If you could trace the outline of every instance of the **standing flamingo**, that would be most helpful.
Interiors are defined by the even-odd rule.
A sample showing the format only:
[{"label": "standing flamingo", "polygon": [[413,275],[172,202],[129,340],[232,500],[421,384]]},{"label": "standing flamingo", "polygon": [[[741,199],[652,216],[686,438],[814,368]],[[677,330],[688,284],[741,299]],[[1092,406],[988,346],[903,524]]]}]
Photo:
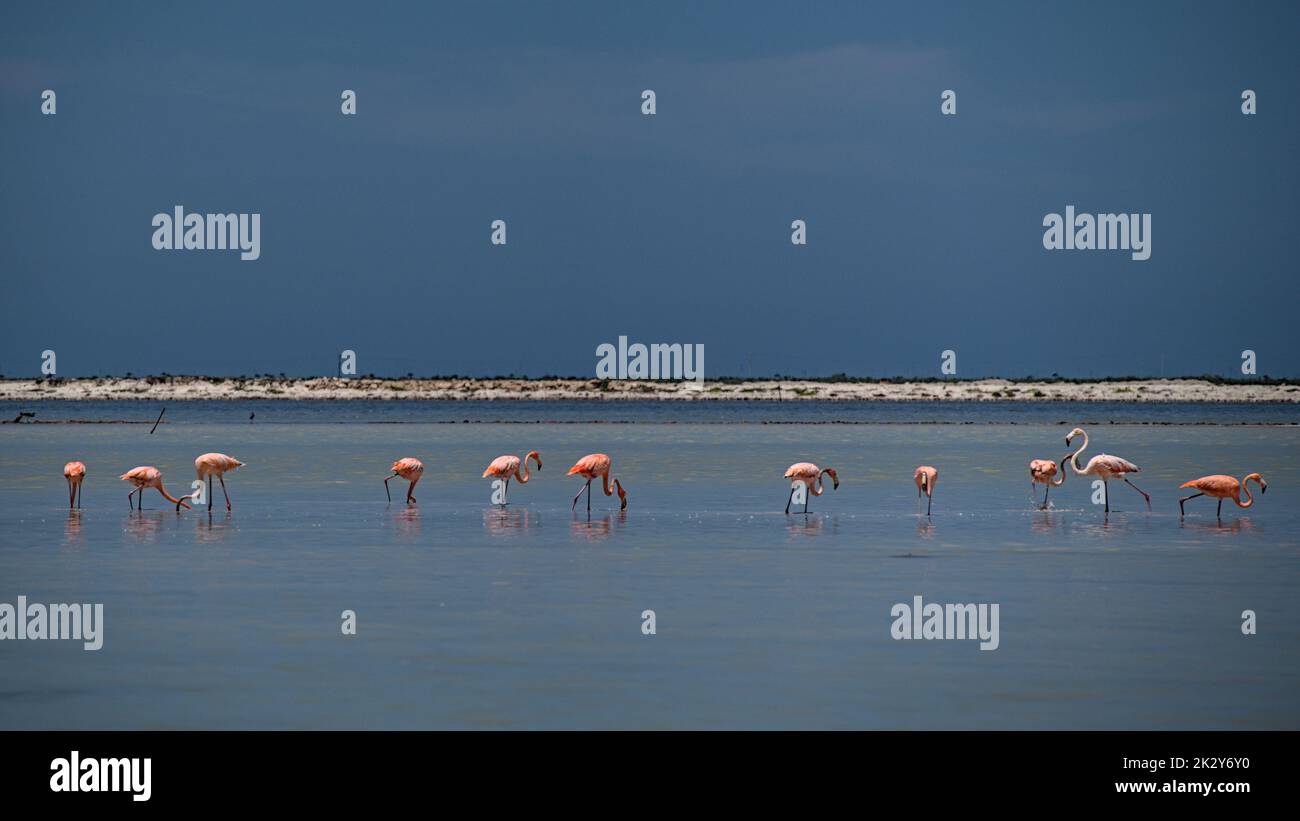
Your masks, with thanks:
[{"label": "standing flamingo", "polygon": [[70,510],[73,506],[74,500],[76,508],[80,509],[80,488],[86,473],[85,464],[79,461],[71,461],[65,464],[63,471],[68,486],[70,497]]},{"label": "standing flamingo", "polygon": [[1069,463],[1075,474],[1081,476],[1096,476],[1103,481],[1105,512],[1109,513],[1108,484],[1111,479],[1118,478],[1141,494],[1147,502],[1149,513],[1151,508],[1149,495],[1128,480],[1126,474],[1139,472],[1140,468],[1131,462],[1120,457],[1106,454],[1099,454],[1091,458],[1085,467],[1081,468],[1078,461],[1081,453],[1088,447],[1089,441],[1087,433],[1080,428],[1074,428],[1066,438],[1067,447],[1076,436],[1082,436],[1084,442],[1074,453],[1068,455]]},{"label": "standing flamingo", "polygon": [[406,499],[408,503],[416,502],[412,494],[414,488],[422,476],[424,469],[422,462],[412,457],[405,457],[394,462],[391,467],[392,474],[384,480],[385,488],[388,499],[391,503],[391,494],[389,490],[388,483],[391,479],[399,476],[410,482]]},{"label": "standing flamingo", "polygon": [[177,510],[182,505],[190,510],[190,505],[185,501],[186,497],[178,499],[167,493],[162,484],[162,475],[160,470],[152,466],[139,466],[118,477],[134,485],[134,489],[128,494],[128,503],[134,508],[132,504],[132,496],[139,492],[139,509],[143,511],[143,491],[147,488],[156,488],[164,498],[168,501],[177,505]]},{"label": "standing flamingo", "polygon": [[927,516],[929,516],[931,511],[932,497],[934,487],[937,481],[937,468],[930,466],[924,465],[916,468],[914,472],[914,480],[918,489],[918,500],[923,492],[927,499]]},{"label": "standing flamingo", "polygon": [[[528,460],[531,459],[536,462],[537,470],[541,471],[542,467],[539,453],[534,450],[527,453],[522,461],[523,469],[522,476],[520,473],[521,459],[513,455],[502,455],[493,460],[482,474],[482,478],[491,477],[505,480],[505,494],[508,494],[508,486],[512,475],[521,484],[527,483],[530,478]],[[508,503],[503,495],[503,506]]]},{"label": "standing flamingo", "polygon": [[[212,509],[212,490],[211,479],[214,475],[219,479],[226,502],[228,511],[232,510],[231,502],[224,483],[224,473],[236,470],[244,464],[238,460],[225,454],[212,452],[204,454],[196,458],[195,463],[196,474],[199,481],[207,480],[207,491],[208,511]],[[194,494],[190,494],[183,498],[192,498]]]},{"label": "standing flamingo", "polygon": [[[596,453],[585,456],[569,469],[566,475],[581,475],[587,480],[584,486],[573,499],[571,509],[576,508],[576,501],[581,497],[584,489],[587,493],[587,510],[591,510],[590,484],[598,476],[602,478],[604,495],[609,496],[614,492],[610,486],[610,477],[611,459],[608,455]],[[613,482],[620,499],[620,510],[625,510],[627,506],[627,496],[619,480],[615,478]]]},{"label": "standing flamingo", "polygon": [[1053,477],[1058,475],[1058,465],[1051,460],[1035,459],[1030,461],[1029,468],[1031,479],[1031,494],[1035,483],[1043,483],[1046,487],[1044,500],[1040,510],[1046,510],[1048,505],[1048,497],[1051,487],[1063,485],[1066,474],[1063,462],[1059,471],[1059,478],[1053,481]]},{"label": "standing flamingo", "polygon": [[[839,482],[836,471],[831,468],[821,469],[813,463],[804,462],[791,465],[784,474],[784,478],[803,482],[807,489],[803,514],[808,514],[808,495],[819,496],[824,492],[822,475],[827,474],[832,477],[833,489],[837,490]],[[792,482],[791,491],[787,501],[785,512],[788,516],[795,489]]]},{"label": "standing flamingo", "polygon": [[[1259,473],[1250,473],[1239,482],[1233,477],[1225,475],[1212,475],[1199,478],[1182,484],[1180,488],[1194,488],[1198,490],[1197,494],[1180,499],[1180,515],[1185,514],[1184,505],[1186,501],[1205,495],[1218,498],[1218,508],[1216,516],[1221,518],[1222,504],[1223,499],[1230,499],[1243,509],[1251,507],[1255,501],[1246,483],[1252,480],[1257,481],[1262,495],[1266,490],[1268,485]],[[1247,500],[1244,504],[1239,495],[1244,488]]]}]

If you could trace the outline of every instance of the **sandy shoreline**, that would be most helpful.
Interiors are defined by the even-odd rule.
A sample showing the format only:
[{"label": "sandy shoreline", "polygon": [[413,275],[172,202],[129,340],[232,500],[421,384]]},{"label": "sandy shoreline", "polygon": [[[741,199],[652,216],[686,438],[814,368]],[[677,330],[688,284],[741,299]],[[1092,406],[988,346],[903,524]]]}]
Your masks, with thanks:
[{"label": "sandy shoreline", "polygon": [[302,379],[175,377],[29,380],[0,380],[0,401],[91,400],[139,400],[160,401],[209,400],[643,400],[684,401],[732,400],[833,401],[964,401],[1195,402],[1300,402],[1300,384],[1217,384],[1201,379],[1163,379],[1099,382],[1025,382],[1000,379],[920,382],[837,382],[806,380],[686,383],[566,379],[395,379],[322,377]]}]

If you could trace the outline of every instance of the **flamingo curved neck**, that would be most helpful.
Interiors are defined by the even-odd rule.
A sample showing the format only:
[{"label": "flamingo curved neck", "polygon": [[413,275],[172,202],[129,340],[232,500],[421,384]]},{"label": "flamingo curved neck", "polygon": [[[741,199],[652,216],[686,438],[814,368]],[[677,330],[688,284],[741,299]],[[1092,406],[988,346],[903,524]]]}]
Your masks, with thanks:
[{"label": "flamingo curved neck", "polygon": [[1089,440],[1087,432],[1083,432],[1082,437],[1083,441],[1081,445],[1071,456],[1070,461],[1070,465],[1077,475],[1087,475],[1084,469],[1079,466],[1079,456],[1089,446]]},{"label": "flamingo curved neck", "polygon": [[521,476],[518,466],[516,469],[515,474],[516,480],[521,484],[528,482],[530,477],[528,458],[526,455],[523,460],[523,472]]},{"label": "flamingo curved neck", "polygon": [[1241,483],[1241,489],[1246,495],[1247,501],[1243,503],[1240,498],[1240,493],[1233,500],[1238,507],[1243,509],[1251,507],[1253,504],[1254,500],[1249,488],[1247,479],[1243,479]]}]

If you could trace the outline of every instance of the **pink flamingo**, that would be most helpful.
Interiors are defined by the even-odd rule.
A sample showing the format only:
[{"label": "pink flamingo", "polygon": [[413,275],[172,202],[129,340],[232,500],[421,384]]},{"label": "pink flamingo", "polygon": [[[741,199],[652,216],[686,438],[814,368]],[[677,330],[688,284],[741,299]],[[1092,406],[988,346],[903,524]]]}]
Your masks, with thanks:
[{"label": "pink flamingo", "polygon": [[80,509],[80,488],[86,473],[85,464],[79,461],[71,461],[65,464],[63,471],[68,486],[70,497],[70,510],[73,506],[74,500],[76,508]]},{"label": "pink flamingo", "polygon": [[[492,477],[505,480],[505,491],[508,495],[508,485],[512,475],[521,484],[527,483],[530,478],[528,460],[531,459],[536,462],[537,470],[541,471],[542,467],[539,453],[534,450],[527,453],[522,461],[523,469],[522,476],[520,473],[521,459],[513,455],[502,455],[493,460],[482,474],[482,478]],[[509,503],[503,500],[503,506]]]},{"label": "pink flamingo", "polygon": [[[827,474],[831,476],[833,484],[833,489],[837,490],[839,484],[836,471],[831,468],[822,469],[813,463],[802,462],[791,465],[784,474],[784,478],[803,482],[807,489],[803,513],[808,514],[808,496],[821,496],[824,490],[822,475]],[[785,512],[788,516],[795,489],[792,485]]]},{"label": "pink flamingo", "polygon": [[1030,461],[1029,468],[1031,479],[1031,494],[1035,483],[1043,483],[1046,487],[1043,503],[1039,509],[1046,510],[1048,505],[1047,501],[1051,487],[1059,486],[1064,483],[1066,473],[1062,463],[1058,478],[1054,482],[1052,478],[1058,476],[1058,465],[1051,460],[1035,459]]},{"label": "pink flamingo", "polygon": [[1072,454],[1067,455],[1071,467],[1077,476],[1095,476],[1103,481],[1105,512],[1109,513],[1108,486],[1110,479],[1118,478],[1141,494],[1147,502],[1149,513],[1151,508],[1149,495],[1128,480],[1126,474],[1139,472],[1140,468],[1131,462],[1120,457],[1106,454],[1099,454],[1091,458],[1085,467],[1081,468],[1079,464],[1079,455],[1088,447],[1089,441],[1087,433],[1080,428],[1074,428],[1066,438],[1067,447],[1076,436],[1082,436],[1083,444]]},{"label": "pink flamingo", "polygon": [[[609,496],[614,492],[610,486],[610,477],[611,459],[608,455],[596,453],[585,456],[569,469],[566,475],[581,475],[587,480],[584,486],[573,499],[571,509],[576,508],[576,501],[581,497],[584,489],[587,493],[587,510],[591,509],[590,487],[593,480],[598,476],[602,478],[604,495]],[[625,510],[627,506],[627,496],[619,480],[615,478],[613,482],[620,499],[620,510]]]},{"label": "pink flamingo", "polygon": [[[227,455],[213,452],[204,454],[196,458],[195,463],[197,477],[200,481],[207,480],[207,491],[208,511],[212,509],[212,490],[211,479],[214,475],[219,479],[226,502],[228,511],[233,510],[230,499],[224,484],[224,473],[233,471],[245,464]],[[194,494],[190,494],[182,498],[193,498]]]},{"label": "pink flamingo", "polygon": [[[1233,477],[1225,475],[1212,475],[1199,478],[1182,484],[1180,488],[1194,488],[1198,490],[1197,494],[1180,499],[1180,515],[1185,514],[1184,505],[1186,501],[1205,495],[1218,498],[1218,510],[1216,516],[1221,518],[1222,504],[1223,499],[1230,499],[1243,510],[1250,507],[1255,503],[1246,483],[1253,480],[1259,484],[1261,494],[1266,493],[1267,485],[1260,473],[1250,473],[1239,482]],[[1240,496],[1244,488],[1248,500],[1243,503]]]},{"label": "pink flamingo", "polygon": [[914,480],[918,489],[918,500],[923,492],[927,499],[927,516],[930,515],[933,491],[937,480],[937,470],[935,467],[923,465],[916,468],[914,472]]},{"label": "pink flamingo", "polygon": [[417,502],[412,494],[414,488],[422,476],[424,469],[422,462],[412,457],[405,457],[394,462],[391,467],[392,474],[384,480],[385,488],[388,499],[391,503],[391,494],[389,490],[388,483],[391,479],[399,476],[410,482],[406,499],[408,503]]},{"label": "pink flamingo", "polygon": [[160,470],[152,466],[139,466],[123,474],[119,478],[132,484],[134,488],[128,495],[128,503],[134,508],[132,504],[132,496],[139,492],[139,509],[143,511],[143,491],[147,488],[156,488],[164,498],[168,501],[177,505],[177,509],[183,505],[186,509],[190,509],[190,505],[185,501],[186,497],[178,499],[167,493],[162,484],[162,475]]}]

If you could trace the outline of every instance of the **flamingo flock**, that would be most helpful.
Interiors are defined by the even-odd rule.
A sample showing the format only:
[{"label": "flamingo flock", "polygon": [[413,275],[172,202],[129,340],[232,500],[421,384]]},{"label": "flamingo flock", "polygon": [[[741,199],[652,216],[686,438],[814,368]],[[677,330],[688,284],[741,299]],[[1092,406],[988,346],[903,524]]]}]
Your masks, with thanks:
[{"label": "flamingo flock", "polygon": [[[1140,494],[1151,512],[1150,496],[1127,478],[1140,472],[1141,468],[1129,460],[1109,454],[1097,454],[1081,466],[1080,457],[1090,444],[1087,432],[1075,427],[1066,437],[1067,448],[1077,439],[1083,440],[1077,449],[1058,460],[1034,459],[1029,462],[1032,495],[1037,506],[1035,485],[1046,486],[1040,510],[1046,510],[1051,489],[1063,486],[1068,468],[1079,477],[1093,477],[1102,483],[1104,510],[1109,515],[1109,486],[1112,481],[1124,482]],[[213,477],[220,483],[228,512],[234,509],[223,477],[245,464],[223,453],[205,453],[195,459],[196,492],[175,498],[164,489],[161,470],[153,466],[139,466],[118,477],[133,486],[128,495],[129,508],[143,510],[144,490],[154,488],[178,510],[191,507],[188,501],[202,497],[202,482],[206,482],[206,497],[209,513],[212,507]],[[1198,492],[1179,499],[1180,515],[1185,515],[1186,502],[1205,495],[1219,500],[1216,515],[1221,518],[1225,498],[1245,510],[1256,504],[1247,483],[1254,481],[1262,497],[1268,485],[1260,473],[1255,472],[1239,480],[1223,474],[1209,475],[1181,484]],[[571,502],[571,511],[585,492],[587,496],[587,511],[591,510],[592,483],[599,478],[604,496],[619,496],[619,510],[626,511],[629,499],[621,480],[612,475],[612,457],[602,453],[591,453],[578,460],[566,473],[586,480]],[[822,468],[811,462],[795,462],[782,475],[792,483],[784,514],[789,515],[796,493],[802,484],[803,514],[809,514],[809,496],[822,496],[826,489],[824,478],[828,476],[835,491],[841,484],[834,468]],[[480,476],[505,482],[500,504],[505,506],[510,480],[526,485],[533,478],[530,461],[539,474],[542,468],[541,454],[533,449],[521,457],[507,454],[495,458]],[[393,462],[383,484],[390,503],[392,499],[388,483],[396,477],[409,481],[405,501],[409,506],[416,503],[413,491],[426,469],[418,458],[404,457]],[[926,498],[926,517],[930,516],[939,469],[931,465],[920,465],[912,473],[918,496]],[[63,468],[71,508],[81,508],[81,488],[88,471],[84,462],[71,460]]]}]

